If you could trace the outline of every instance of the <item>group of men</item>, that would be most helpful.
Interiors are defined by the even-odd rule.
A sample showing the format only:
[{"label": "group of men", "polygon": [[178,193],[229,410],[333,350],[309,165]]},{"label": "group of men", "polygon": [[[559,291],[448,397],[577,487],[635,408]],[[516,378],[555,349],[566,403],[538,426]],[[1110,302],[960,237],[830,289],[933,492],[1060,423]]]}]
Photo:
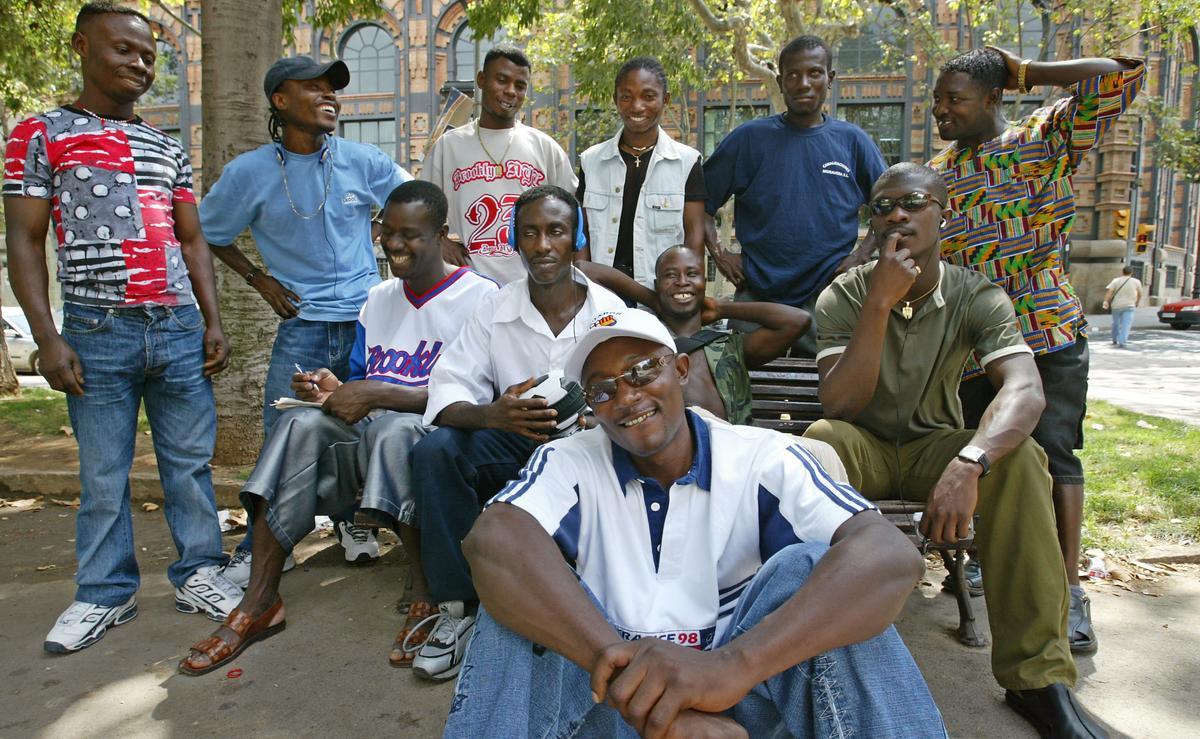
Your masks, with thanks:
[{"label": "group of men", "polygon": [[[378,558],[375,529],[395,529],[413,563],[407,613],[388,660],[427,679],[459,678],[445,733],[684,736],[945,735],[937,705],[891,624],[923,570],[920,556],[869,501],[898,496],[925,503],[919,530],[935,544],[976,537],[979,567],[973,588],[987,587],[993,670],[1010,706],[1047,736],[1104,736],[1103,729],[1075,701],[1073,655],[1097,648],[1076,566],[1084,484],[1079,462],[1088,360],[1082,312],[1061,265],[1075,206],[1069,176],[1143,86],[1144,63],[1129,58],[1034,62],[991,47],[961,54],[940,70],[931,111],[947,148],[926,165],[886,163],[866,133],[821,112],[835,74],[828,45],[812,35],[795,38],[780,52],[777,80],[788,110],[736,128],[707,159],[660,128],[670,91],[661,64],[645,56],[628,61],[613,82],[620,132],[582,153],[577,172],[554,139],[520,122],[532,65],[515,47],[492,48],[477,76],[481,115],[433,144],[418,181],[377,149],[334,136],[347,66],[295,56],[277,61],[264,80],[272,142],[233,159],[197,209],[184,149],[133,114],[154,79],[155,43],[145,16],[108,2],[82,8],[73,38],[85,83],[77,101],[19,123],[6,150],[4,192],[11,280],[38,342],[44,375],[67,396],[82,467],[76,598],[44,640],[48,652],[78,652],[138,614],[128,481],[139,404],[146,404],[179,560],[168,568],[178,608],[223,622],[178,664],[182,674],[207,674],[286,625],[280,579],[318,514],[332,515],[349,562]],[[281,320],[266,376],[263,450],[241,493],[251,528],[231,558],[223,554],[209,469],[216,423],[210,378],[229,362],[213,282],[212,253],[252,285]],[[798,439],[751,427],[749,371],[791,350],[816,356],[824,417]],[[1014,124],[1002,117],[1005,90],[1059,85],[1071,93]],[[53,221],[65,304],[62,332],[51,321],[43,243]],[[564,418],[535,388],[555,375],[594,415]],[[704,249],[738,289],[732,302],[706,298]],[[713,216],[733,196],[739,254],[720,244]],[[249,227],[263,267],[232,244]],[[382,248],[392,279],[380,282],[372,242]],[[310,406],[279,412],[271,402],[291,395]],[[870,211],[868,237],[858,240],[858,213]]]}]

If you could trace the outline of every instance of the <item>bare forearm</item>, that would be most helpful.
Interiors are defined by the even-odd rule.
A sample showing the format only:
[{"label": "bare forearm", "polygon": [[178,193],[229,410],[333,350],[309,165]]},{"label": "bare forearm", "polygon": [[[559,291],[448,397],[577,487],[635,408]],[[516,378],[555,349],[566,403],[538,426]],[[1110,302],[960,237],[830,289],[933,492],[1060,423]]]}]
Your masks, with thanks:
[{"label": "bare forearm", "polygon": [[55,336],[59,333],[54,325],[48,294],[49,278],[45,261],[44,242],[40,246],[24,235],[9,230],[6,235],[9,281],[15,295],[29,323],[34,340],[39,344],[49,337]]},{"label": "bare forearm", "polygon": [[199,309],[204,317],[206,326],[210,328],[220,327],[221,325],[215,281],[215,276],[211,253],[205,241],[194,239],[181,245],[182,253]]},{"label": "bare forearm", "polygon": [[923,571],[923,561],[913,546],[893,527],[873,512],[862,512],[843,525],[854,526],[858,531],[833,545],[817,563],[805,584],[781,606],[749,631],[723,647],[752,670],[757,683],[834,648],[866,640],[879,634],[894,621]]},{"label": "bare forearm", "polygon": [[887,323],[890,307],[874,306],[868,297],[861,311],[850,341],[845,350],[835,360],[831,368],[821,377],[818,393],[826,417],[841,420],[852,421],[868,405],[876,390]]},{"label": "bare forearm", "polygon": [[982,448],[993,463],[1007,455],[1028,438],[1038,423],[1045,404],[1040,384],[1008,382],[998,392],[983,414],[977,431],[970,444]]},{"label": "bare forearm", "polygon": [[657,307],[657,299],[654,292],[639,283],[621,271],[611,267],[593,262],[577,262],[576,266],[590,279],[613,292],[623,299],[652,307]]},{"label": "bare forearm", "polygon": [[435,425],[468,430],[475,430],[488,428],[486,410],[487,406],[479,405],[463,401],[459,401],[451,404],[439,412],[435,420]]},{"label": "bare forearm", "polygon": [[783,354],[791,344],[811,326],[811,317],[807,311],[782,304],[761,302],[723,302],[718,304],[720,317],[756,323],[762,327],[746,335],[744,342],[745,359],[748,367],[755,368],[767,363]]},{"label": "bare forearm", "polygon": [[1070,86],[1082,80],[1108,73],[1131,68],[1131,64],[1122,60],[1107,58],[1085,58],[1073,60],[1048,62],[1031,62],[1026,69],[1026,87],[1030,88],[1036,85]]},{"label": "bare forearm", "polygon": [[564,561],[553,541],[531,515],[511,505],[501,503],[494,505],[482,514],[463,544],[463,551],[470,565],[473,581],[481,601],[493,619],[527,639],[550,649],[589,671],[603,648],[621,639],[590,600]]},{"label": "bare forearm", "polygon": [[706,238],[706,223],[708,217],[704,210],[704,201],[690,201],[685,203],[684,214],[684,245],[695,253],[702,263],[704,254],[704,245]]},{"label": "bare forearm", "polygon": [[372,407],[378,409],[412,413],[424,413],[428,396],[426,388],[415,388],[405,387],[377,380],[360,380]]},{"label": "bare forearm", "polygon": [[246,274],[257,268],[241,251],[236,245],[222,246],[209,245],[211,251],[216,257],[240,276],[244,278]]}]

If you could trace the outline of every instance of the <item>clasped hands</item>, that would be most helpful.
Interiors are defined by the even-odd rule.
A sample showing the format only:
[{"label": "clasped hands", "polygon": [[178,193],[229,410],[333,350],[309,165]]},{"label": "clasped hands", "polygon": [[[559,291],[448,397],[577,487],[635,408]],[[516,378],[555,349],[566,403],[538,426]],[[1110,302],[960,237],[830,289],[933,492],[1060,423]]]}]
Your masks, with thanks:
[{"label": "clasped hands", "polygon": [[720,714],[738,703],[759,681],[752,673],[747,661],[725,648],[712,651],[701,651],[677,645],[655,638],[644,638],[639,640],[616,642],[603,649],[591,668],[591,685],[594,700],[611,706],[644,737],[653,739],[695,737],[718,739],[747,738],[747,732],[733,720]]}]

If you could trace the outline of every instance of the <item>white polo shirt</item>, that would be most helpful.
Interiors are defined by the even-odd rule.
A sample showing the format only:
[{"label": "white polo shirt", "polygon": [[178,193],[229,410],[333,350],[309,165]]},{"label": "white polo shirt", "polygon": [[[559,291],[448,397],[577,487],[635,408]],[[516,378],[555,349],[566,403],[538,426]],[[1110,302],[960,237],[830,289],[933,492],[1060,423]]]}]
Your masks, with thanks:
[{"label": "white polo shirt", "polygon": [[690,470],[666,491],[653,479],[639,477],[627,452],[613,444],[601,428],[591,429],[537,448],[520,476],[490,501],[516,505],[534,516],[556,542],[625,640],[654,637],[705,650],[722,640],[740,595],[766,560],[785,546],[803,542],[829,543],[836,529],[854,514],[875,508],[848,485],[835,480],[797,438],[772,431],[707,419],[689,410],[686,416],[695,441],[695,457]]},{"label": "white polo shirt", "polygon": [[567,357],[577,340],[585,334],[593,316],[604,311],[623,310],[626,306],[615,294],[588,279],[577,269],[573,269],[574,280],[588,288],[585,301],[570,323],[556,336],[530,299],[527,278],[512,282],[477,303],[473,314],[457,337],[444,352],[431,373],[424,422],[431,425],[443,409],[454,403],[463,401],[478,405],[488,404],[511,386],[563,367]]}]

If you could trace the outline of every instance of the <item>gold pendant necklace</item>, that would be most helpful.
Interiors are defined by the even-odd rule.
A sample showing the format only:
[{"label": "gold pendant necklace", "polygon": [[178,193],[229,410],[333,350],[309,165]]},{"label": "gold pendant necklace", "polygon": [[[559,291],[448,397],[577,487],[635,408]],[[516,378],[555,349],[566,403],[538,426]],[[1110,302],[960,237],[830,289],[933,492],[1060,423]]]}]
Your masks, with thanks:
[{"label": "gold pendant necklace", "polygon": [[481,134],[481,127],[476,121],[476,130],[478,142],[488,158],[496,168],[495,172],[497,177],[503,176],[504,162],[511,147],[515,134],[515,125],[511,128],[506,146],[499,160],[494,158],[484,143]]},{"label": "gold pendant necklace", "polygon": [[940,284],[941,277],[939,274],[939,278],[933,287],[925,293],[911,300],[901,300],[904,304],[901,310],[902,317],[907,320],[911,320],[914,314],[914,310],[912,304],[920,301],[926,298],[936,290]]}]

